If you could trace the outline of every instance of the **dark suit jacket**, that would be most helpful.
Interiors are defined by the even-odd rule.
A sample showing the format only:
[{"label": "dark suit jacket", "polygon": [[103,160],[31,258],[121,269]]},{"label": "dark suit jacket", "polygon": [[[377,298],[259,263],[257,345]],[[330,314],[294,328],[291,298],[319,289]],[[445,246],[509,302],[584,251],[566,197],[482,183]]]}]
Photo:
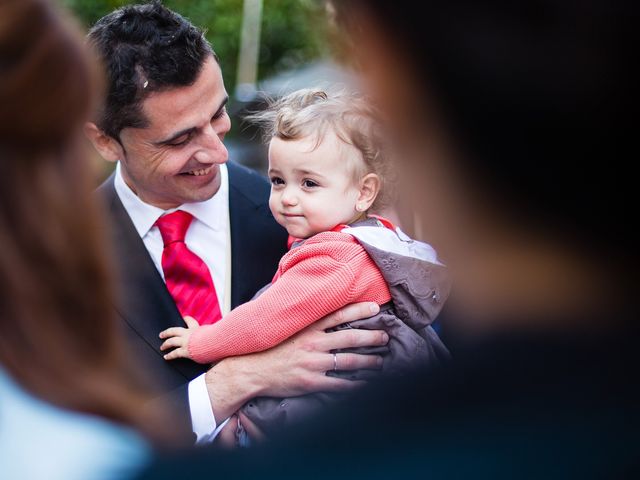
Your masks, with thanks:
[{"label": "dark suit jacket", "polygon": [[[118,303],[115,307],[130,348],[130,359],[155,391],[159,393],[173,392],[165,399],[170,399],[174,406],[182,410],[175,413],[188,415],[187,388],[188,382],[207,370],[208,366],[198,364],[186,359],[165,361],[159,349],[161,342],[158,335],[163,329],[184,324],[175,304],[123,205],[116,193],[113,174],[98,188],[98,194],[105,202],[110,224],[110,239],[116,259]],[[268,207],[269,184],[263,177],[244,167],[229,161],[229,199],[231,238],[231,268],[232,274],[231,297],[232,308],[251,299],[258,289],[270,282],[276,271],[279,260],[286,251],[287,232],[274,219]]]}]

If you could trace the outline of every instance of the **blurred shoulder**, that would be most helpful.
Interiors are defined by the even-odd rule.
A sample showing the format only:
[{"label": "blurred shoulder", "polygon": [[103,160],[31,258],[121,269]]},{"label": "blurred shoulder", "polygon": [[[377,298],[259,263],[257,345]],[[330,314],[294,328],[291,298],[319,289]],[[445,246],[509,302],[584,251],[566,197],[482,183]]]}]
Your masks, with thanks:
[{"label": "blurred shoulder", "polygon": [[3,419],[0,435],[0,459],[8,478],[89,479],[98,478],[120,478],[141,468],[150,458],[151,450],[144,440],[130,429],[98,417],[60,408],[34,397],[19,386],[0,369],[0,390],[3,400],[0,412]]}]

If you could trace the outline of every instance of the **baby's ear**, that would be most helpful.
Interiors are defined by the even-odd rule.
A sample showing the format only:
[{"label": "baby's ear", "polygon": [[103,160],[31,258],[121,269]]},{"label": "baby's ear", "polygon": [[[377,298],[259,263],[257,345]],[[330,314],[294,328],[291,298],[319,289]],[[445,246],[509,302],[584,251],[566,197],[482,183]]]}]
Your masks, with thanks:
[{"label": "baby's ear", "polygon": [[369,173],[363,177],[360,181],[359,195],[356,207],[357,210],[363,212],[369,209],[374,202],[381,188],[381,181],[379,176],[374,173]]}]

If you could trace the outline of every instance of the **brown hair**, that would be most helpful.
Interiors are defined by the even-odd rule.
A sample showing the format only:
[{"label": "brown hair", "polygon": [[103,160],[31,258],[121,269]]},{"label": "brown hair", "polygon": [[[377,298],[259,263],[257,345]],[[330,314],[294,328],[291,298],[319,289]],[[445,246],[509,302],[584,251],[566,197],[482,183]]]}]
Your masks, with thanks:
[{"label": "brown hair", "polygon": [[268,100],[268,107],[264,110],[247,116],[247,120],[261,125],[267,142],[276,137],[285,140],[295,140],[315,135],[317,148],[330,128],[343,143],[354,146],[360,154],[362,161],[353,162],[353,173],[356,180],[369,173],[375,173],[380,177],[381,188],[370,211],[379,211],[389,203],[392,196],[393,171],[387,149],[381,131],[377,113],[369,101],[361,94],[344,90],[333,92],[317,89],[301,89],[275,100]]},{"label": "brown hair", "polygon": [[130,425],[142,426],[139,414],[145,397],[125,373],[112,314],[110,279],[107,259],[103,255],[103,228],[92,199],[92,177],[80,143],[80,126],[88,114],[95,88],[94,69],[85,52],[80,35],[70,24],[69,20],[48,3],[40,0],[6,0],[0,3],[0,194],[0,363],[23,387],[44,399],[60,406],[101,416]]}]

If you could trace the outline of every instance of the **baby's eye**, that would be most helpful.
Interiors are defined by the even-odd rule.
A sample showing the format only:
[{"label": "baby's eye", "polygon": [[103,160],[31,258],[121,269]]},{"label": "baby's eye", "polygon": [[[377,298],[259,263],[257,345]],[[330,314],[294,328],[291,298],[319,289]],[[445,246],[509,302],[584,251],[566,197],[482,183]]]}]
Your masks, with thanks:
[{"label": "baby's eye", "polygon": [[307,179],[302,182],[304,187],[309,188],[318,187],[319,185],[319,184],[312,180]]},{"label": "baby's eye", "polygon": [[272,185],[284,185],[284,183],[285,183],[283,179],[279,177],[271,177],[271,179],[270,180]]}]

